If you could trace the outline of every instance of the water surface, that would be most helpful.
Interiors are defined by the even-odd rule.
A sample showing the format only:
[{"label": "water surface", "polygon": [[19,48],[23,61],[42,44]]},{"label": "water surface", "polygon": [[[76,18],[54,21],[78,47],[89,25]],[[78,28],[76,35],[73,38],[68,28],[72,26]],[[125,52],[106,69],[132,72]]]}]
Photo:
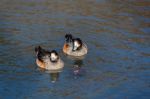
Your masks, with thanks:
[{"label": "water surface", "polygon": [[[150,4],[149,0],[1,0],[0,7],[0,84],[0,99],[73,99],[150,99],[150,12]],[[39,45],[50,50],[54,49],[58,51],[61,57],[65,63],[65,67],[61,73],[51,74],[38,69],[35,63],[35,56],[34,47]],[[67,33],[71,33],[76,36],[82,38],[82,40],[86,42],[89,49],[87,56],[82,60],[74,60],[66,57],[62,52],[62,48],[64,41],[64,35]],[[55,83],[51,82],[57,79]],[[79,70],[79,74],[75,72]]]}]

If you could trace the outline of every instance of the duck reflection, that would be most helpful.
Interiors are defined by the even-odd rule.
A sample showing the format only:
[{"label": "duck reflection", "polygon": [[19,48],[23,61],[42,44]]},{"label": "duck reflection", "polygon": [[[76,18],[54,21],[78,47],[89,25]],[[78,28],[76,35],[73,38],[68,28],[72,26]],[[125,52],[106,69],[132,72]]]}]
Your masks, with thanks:
[{"label": "duck reflection", "polygon": [[72,60],[73,60],[73,74],[75,79],[79,77],[84,75],[85,74],[85,70],[83,68],[83,63],[84,65],[83,61],[85,57],[86,56],[78,56],[74,57],[76,56],[71,56],[67,55],[67,59],[68,58]]},{"label": "duck reflection", "polygon": [[51,78],[51,82],[54,83],[57,81],[58,81],[59,77],[59,72],[55,72],[57,73],[50,73]]},{"label": "duck reflection", "polygon": [[76,79],[77,78],[81,76],[85,73],[84,69],[82,68],[83,64],[83,60],[74,60],[73,69],[73,73]]},{"label": "duck reflection", "polygon": [[47,70],[46,73],[49,73],[51,82],[54,83],[59,80],[60,72],[62,72],[62,68],[61,70],[54,70],[56,71],[52,70],[54,71]]}]

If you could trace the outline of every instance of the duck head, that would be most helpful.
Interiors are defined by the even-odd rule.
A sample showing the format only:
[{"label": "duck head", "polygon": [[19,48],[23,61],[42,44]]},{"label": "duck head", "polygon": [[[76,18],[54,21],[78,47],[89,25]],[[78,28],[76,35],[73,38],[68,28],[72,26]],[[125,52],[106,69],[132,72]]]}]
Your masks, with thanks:
[{"label": "duck head", "polygon": [[75,38],[77,39],[73,39],[73,47],[72,51],[76,51],[81,49],[83,44],[81,39],[79,38]]},{"label": "duck head", "polygon": [[55,51],[57,50],[52,50],[50,53],[50,61],[53,62],[57,62],[59,60],[59,56],[57,52]]}]

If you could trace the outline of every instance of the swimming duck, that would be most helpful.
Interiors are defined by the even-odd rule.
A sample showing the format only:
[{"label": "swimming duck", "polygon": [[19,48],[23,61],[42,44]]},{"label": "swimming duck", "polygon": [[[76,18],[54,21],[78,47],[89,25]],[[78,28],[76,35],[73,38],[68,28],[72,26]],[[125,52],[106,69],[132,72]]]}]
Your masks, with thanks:
[{"label": "swimming duck", "polygon": [[35,48],[36,56],[37,56],[36,60],[36,64],[40,67],[44,69],[51,70],[58,70],[63,68],[64,67],[64,63],[60,58],[58,54],[55,50],[49,51],[48,51],[44,49],[39,46]]},{"label": "swimming duck", "polygon": [[87,54],[88,50],[88,49],[85,43],[79,38],[75,38],[70,34],[66,34],[65,37],[66,41],[63,47],[63,52],[68,55],[75,56],[82,56],[86,54]]}]

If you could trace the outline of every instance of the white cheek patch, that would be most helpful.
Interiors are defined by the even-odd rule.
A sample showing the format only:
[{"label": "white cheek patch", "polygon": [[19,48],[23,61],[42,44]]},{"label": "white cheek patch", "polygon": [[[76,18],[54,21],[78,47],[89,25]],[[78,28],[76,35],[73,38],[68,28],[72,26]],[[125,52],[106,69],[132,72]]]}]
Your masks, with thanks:
[{"label": "white cheek patch", "polygon": [[79,47],[79,44],[76,40],[74,43],[75,46]]},{"label": "white cheek patch", "polygon": [[74,41],[74,50],[76,50],[80,45],[77,41]]},{"label": "white cheek patch", "polygon": [[51,55],[51,60],[54,61],[59,57],[57,56],[56,56],[53,52]]}]

